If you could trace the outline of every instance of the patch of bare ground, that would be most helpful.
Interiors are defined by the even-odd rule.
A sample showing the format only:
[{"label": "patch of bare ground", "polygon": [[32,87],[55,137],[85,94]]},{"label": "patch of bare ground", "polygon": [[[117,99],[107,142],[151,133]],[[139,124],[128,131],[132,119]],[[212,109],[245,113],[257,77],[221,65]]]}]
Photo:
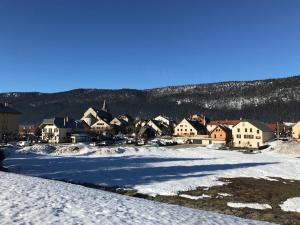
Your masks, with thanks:
[{"label": "patch of bare ground", "polygon": [[[300,213],[292,212],[286,212],[282,211],[279,205],[289,198],[296,197],[300,197],[300,181],[288,180],[273,178],[277,180],[271,181],[262,179],[246,178],[234,178],[230,179],[220,179],[228,184],[221,186],[215,186],[208,189],[200,187],[195,190],[188,191],[179,193],[178,196],[158,196],[152,199],[154,200],[167,203],[180,205],[182,206],[206,210],[227,214],[250,219],[268,221],[288,225],[300,225]],[[262,209],[264,210],[248,208],[232,208],[227,206],[227,202],[244,203],[252,203],[269,204],[273,209]],[[208,195],[212,197],[209,198],[202,198],[197,200],[181,197],[182,194],[194,196]]]},{"label": "patch of bare ground", "polygon": [[[121,187],[105,187],[97,185],[85,183],[81,183],[79,184],[90,188],[94,188],[129,196],[141,198],[165,203],[179,205],[187,207],[227,214],[249,219],[265,221],[286,225],[300,225],[300,213],[282,211],[279,205],[281,204],[289,198],[300,197],[300,181],[296,180],[289,180],[278,178],[273,178],[273,180],[258,179],[252,178],[224,178],[220,180],[226,183],[222,186],[215,186],[210,188],[200,187],[195,190],[181,192],[176,196],[165,196],[159,195],[154,197],[139,193],[135,190]],[[226,204],[229,202],[240,203],[253,203],[266,204],[270,205],[272,209],[235,208],[230,207]],[[186,196],[198,197],[202,196],[198,199],[187,198]],[[186,195],[184,197],[179,195]]]}]

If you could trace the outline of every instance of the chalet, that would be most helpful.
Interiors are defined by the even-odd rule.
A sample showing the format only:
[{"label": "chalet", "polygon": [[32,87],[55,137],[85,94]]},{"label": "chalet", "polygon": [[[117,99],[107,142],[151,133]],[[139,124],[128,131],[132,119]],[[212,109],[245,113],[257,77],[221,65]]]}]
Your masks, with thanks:
[{"label": "chalet", "polygon": [[14,109],[10,107],[6,104],[0,104],[0,142],[6,142],[12,140],[16,140],[18,136],[19,128],[19,118],[21,113]]},{"label": "chalet", "polygon": [[44,119],[40,127],[42,130],[42,140],[51,143],[56,143],[69,142],[72,133],[80,132],[84,132],[85,128],[85,126],[83,122],[79,120],[76,121],[68,117],[63,118],[59,117],[54,117],[56,118]]},{"label": "chalet", "polygon": [[175,127],[174,132],[174,136],[192,136],[201,135],[205,135],[207,134],[207,130],[205,126],[198,121],[196,120],[192,120],[184,119]]},{"label": "chalet", "polygon": [[81,119],[83,121],[89,126],[90,130],[98,133],[102,133],[103,132],[111,129],[111,127],[110,123],[112,119],[112,115],[111,115],[107,106],[106,101],[104,101],[102,109],[96,109],[91,107],[86,111]]},{"label": "chalet", "polygon": [[263,123],[253,120],[241,120],[239,123],[232,128],[233,140],[233,146],[235,147],[250,148],[258,148],[265,145],[267,141],[269,141],[274,138],[274,134],[272,130],[269,128]]},{"label": "chalet", "polygon": [[292,128],[292,138],[295,139],[300,139],[300,121],[296,123]]},{"label": "chalet", "polygon": [[232,138],[232,133],[231,129],[223,125],[219,125],[213,129],[210,133],[210,137],[214,139],[221,140],[227,141],[225,142],[228,143]]}]

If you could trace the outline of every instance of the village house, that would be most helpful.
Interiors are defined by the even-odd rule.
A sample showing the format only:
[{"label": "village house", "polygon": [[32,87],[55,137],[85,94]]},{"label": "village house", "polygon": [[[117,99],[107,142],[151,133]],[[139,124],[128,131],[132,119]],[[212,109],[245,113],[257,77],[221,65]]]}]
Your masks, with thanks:
[{"label": "village house", "polygon": [[231,141],[232,137],[232,130],[226,126],[222,125],[219,125],[215,127],[210,133],[210,137],[214,139],[220,140],[224,140],[227,143]]},{"label": "village house", "polygon": [[269,128],[263,123],[253,120],[241,120],[238,124],[234,126],[232,130],[233,140],[233,146],[235,147],[250,148],[258,148],[265,145],[266,143],[274,138],[274,134],[272,130]]},{"label": "village house", "polygon": [[48,119],[44,119],[40,127],[42,130],[42,140],[51,143],[56,143],[69,142],[71,137],[72,133],[83,133],[85,130],[85,125],[82,121],[78,120],[76,121],[68,117],[63,118],[59,117],[55,117]]},{"label": "village house", "polygon": [[102,133],[111,130],[111,128],[112,128],[110,123],[112,119],[112,115],[111,115],[107,106],[106,101],[104,101],[102,109],[95,109],[91,107],[86,111],[81,119],[83,121],[89,126],[90,130],[97,133]]},{"label": "village house", "polygon": [[197,120],[192,120],[184,119],[175,127],[174,132],[174,136],[192,136],[201,135],[205,135],[207,134],[207,130],[205,126]]},{"label": "village house", "polygon": [[21,113],[14,109],[10,107],[6,104],[0,104],[0,142],[5,142],[17,139],[19,130],[19,118]]},{"label": "village house", "polygon": [[300,121],[296,123],[292,128],[292,138],[295,139],[300,139]]}]

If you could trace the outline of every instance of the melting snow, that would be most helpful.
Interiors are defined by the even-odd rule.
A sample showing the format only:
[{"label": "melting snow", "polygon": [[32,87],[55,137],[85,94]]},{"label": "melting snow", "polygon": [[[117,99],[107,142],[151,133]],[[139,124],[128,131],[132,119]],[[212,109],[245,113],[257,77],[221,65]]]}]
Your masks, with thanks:
[{"label": "melting snow", "polygon": [[195,200],[206,198],[211,198],[211,196],[209,195],[203,194],[200,196],[195,196],[184,194],[180,194],[182,195],[178,195],[181,197]]},{"label": "melting snow", "polygon": [[66,180],[81,183],[88,183],[105,186],[116,186],[136,189],[140,193],[152,195],[176,195],[180,191],[186,191],[200,187],[210,187],[225,184],[217,179],[221,178],[248,177],[267,179],[272,179],[276,177],[287,179],[299,180],[300,168],[300,161],[299,154],[279,154],[274,151],[266,151],[256,154],[246,154],[235,151],[216,150],[203,147],[194,147],[186,148],[178,146],[173,148],[153,147],[93,147],[86,145],[68,145],[58,146],[56,149],[47,145],[26,147],[20,150],[16,150],[7,151],[7,157],[4,161],[4,165],[11,171],[28,175],[53,179]]},{"label": "melting snow", "polygon": [[235,208],[250,208],[263,210],[266,209],[272,209],[272,207],[268,204],[251,203],[237,203],[229,202],[226,204],[230,207]]},{"label": "melting snow", "polygon": [[283,211],[300,212],[300,197],[295,197],[297,198],[292,198],[288,199],[282,204],[280,206]]},{"label": "melting snow", "polygon": [[216,225],[219,224],[252,224],[250,225],[267,224],[271,223],[242,219],[237,217],[181,207],[135,198],[120,195],[62,182],[24,176],[8,173],[0,172],[0,178],[1,182],[0,189],[0,224],[7,224],[100,224],[110,225],[121,224],[128,224],[132,225],[139,224],[147,225],[160,224],[173,225],[190,224]]}]

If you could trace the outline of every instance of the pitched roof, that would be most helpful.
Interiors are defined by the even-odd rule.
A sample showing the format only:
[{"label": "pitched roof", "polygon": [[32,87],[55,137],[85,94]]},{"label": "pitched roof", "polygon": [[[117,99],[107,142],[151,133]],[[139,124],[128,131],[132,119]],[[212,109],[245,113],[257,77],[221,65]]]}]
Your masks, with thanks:
[{"label": "pitched roof", "polygon": [[205,128],[202,124],[195,120],[186,120],[199,132],[200,132],[204,130],[205,130]]},{"label": "pitched roof", "polygon": [[18,114],[22,114],[20,112],[8,106],[4,106],[6,105],[0,103],[0,113],[5,113]]},{"label": "pitched roof", "polygon": [[226,126],[220,124],[216,126],[210,133],[211,133],[218,128],[222,129],[225,133],[231,133],[231,129]]},{"label": "pitched roof", "polygon": [[76,120],[70,118],[54,117],[55,118],[44,119],[41,125],[40,126],[50,125],[54,125],[58,128],[62,128],[79,129],[83,129],[84,127],[83,122],[79,120],[74,121]]},{"label": "pitched roof", "polygon": [[239,122],[248,122],[256,127],[260,130],[264,132],[273,132],[272,130],[263,123],[259,121],[254,120],[250,120],[246,119],[248,120],[242,120]]},{"label": "pitched roof", "polygon": [[220,124],[223,125],[221,124],[226,125],[235,125],[239,123],[241,121],[239,120],[214,120],[210,122],[210,125],[218,125]]}]

